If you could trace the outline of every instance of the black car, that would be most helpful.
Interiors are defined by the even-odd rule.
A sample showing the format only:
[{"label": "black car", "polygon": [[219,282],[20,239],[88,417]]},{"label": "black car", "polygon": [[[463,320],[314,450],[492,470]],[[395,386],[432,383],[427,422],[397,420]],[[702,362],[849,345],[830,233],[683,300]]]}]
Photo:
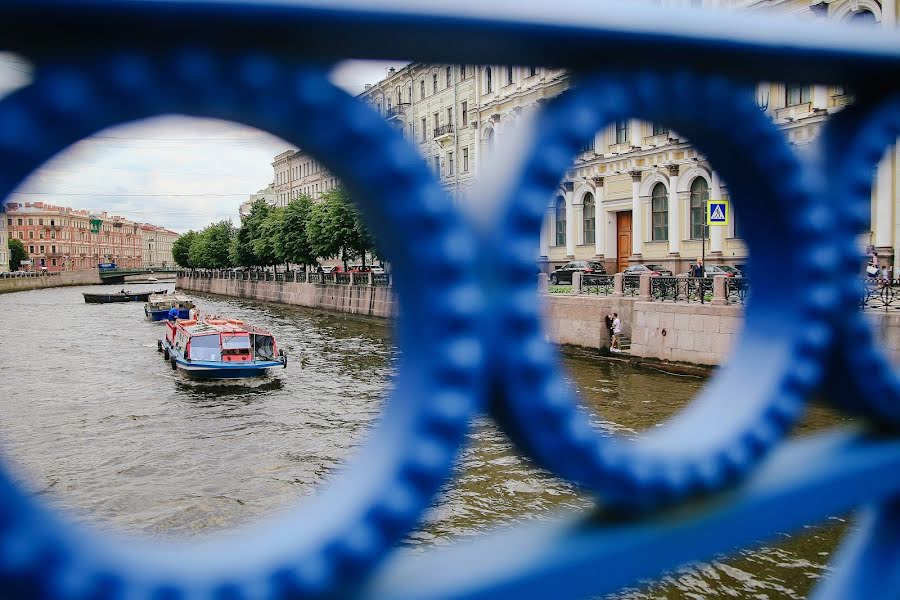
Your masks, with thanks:
[{"label": "black car", "polygon": [[673,276],[673,272],[670,270],[660,265],[654,264],[634,265],[627,267],[624,272],[624,275],[633,276],[647,275],[656,276],[665,276],[669,277]]},{"label": "black car", "polygon": [[606,271],[604,267],[601,263],[594,261],[572,261],[550,273],[550,284],[555,285],[562,283],[567,283],[571,284],[573,273],[578,272],[589,275],[607,275]]}]

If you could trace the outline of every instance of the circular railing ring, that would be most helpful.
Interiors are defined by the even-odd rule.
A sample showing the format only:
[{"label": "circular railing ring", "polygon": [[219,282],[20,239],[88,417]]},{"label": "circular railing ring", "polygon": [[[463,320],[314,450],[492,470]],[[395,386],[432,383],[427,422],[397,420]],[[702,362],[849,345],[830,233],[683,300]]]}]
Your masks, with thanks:
[{"label": "circular railing ring", "polygon": [[[236,121],[271,132],[319,157],[351,190],[394,268],[395,289],[401,306],[395,334],[403,351],[395,384],[381,421],[359,451],[323,489],[298,507],[256,528],[208,542],[159,545],[104,536],[71,524],[29,498],[5,471],[0,471],[0,589],[14,596],[70,598],[119,597],[302,597],[329,594],[355,583],[416,523],[453,468],[454,459],[481,399],[483,350],[478,326],[483,296],[473,279],[475,243],[428,169],[402,136],[367,106],[329,84],[325,68],[291,64],[263,55],[234,53],[225,55],[193,47],[164,55],[118,52],[100,59],[40,66],[33,84],[0,101],[0,189],[3,199],[30,173],[63,148],[103,128],[161,114],[176,113]],[[412,273],[424,261],[443,275],[421,287]]]},{"label": "circular railing ring", "polygon": [[841,259],[848,277],[840,281],[843,306],[836,316],[837,340],[832,358],[833,367],[826,392],[830,400],[840,407],[884,419],[895,425],[900,425],[900,375],[874,338],[872,326],[859,308],[861,291],[860,278],[861,257],[855,234],[870,231],[872,184],[876,166],[900,134],[900,94],[877,100],[862,97],[828,121],[823,138],[823,168],[828,178],[827,197],[845,225],[841,248]]},{"label": "circular railing ring", "polygon": [[[823,355],[834,337],[828,316],[839,303],[833,268],[836,253],[829,240],[836,221],[828,206],[811,195],[803,168],[780,132],[755,104],[751,90],[714,77],[703,78],[684,72],[670,74],[640,73],[587,77],[547,107],[538,118],[531,151],[522,165],[523,179],[511,192],[492,251],[497,255],[498,292],[492,297],[497,338],[504,337],[489,353],[501,357],[489,372],[503,375],[503,391],[493,402],[494,413],[514,440],[547,469],[598,494],[602,503],[616,511],[642,511],[692,494],[718,489],[747,472],[760,456],[778,442],[803,411],[807,394],[821,381]],[[597,432],[562,379],[560,366],[542,332],[534,279],[534,248],[549,201],[585,139],[615,120],[632,117],[664,123],[690,138],[722,175],[738,204],[753,263],[753,290],[745,311],[744,327],[728,361],[689,406],[661,427],[629,441]]]}]

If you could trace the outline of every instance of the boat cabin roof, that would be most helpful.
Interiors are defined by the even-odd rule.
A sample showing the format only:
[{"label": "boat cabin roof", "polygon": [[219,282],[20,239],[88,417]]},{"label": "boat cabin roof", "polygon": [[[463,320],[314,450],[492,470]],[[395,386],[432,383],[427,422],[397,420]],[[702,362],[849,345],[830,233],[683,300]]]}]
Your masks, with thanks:
[{"label": "boat cabin roof", "polygon": [[191,302],[190,298],[183,294],[152,294],[149,298],[149,302],[169,302],[173,301],[182,302]]},{"label": "boat cabin roof", "polygon": [[[212,323],[205,321],[195,322],[179,320],[175,322],[191,336],[209,335],[218,334],[252,334],[257,335],[272,336],[271,333],[263,329],[239,322],[226,321],[223,323],[216,322]],[[184,322],[193,323],[189,325],[184,325]]]}]

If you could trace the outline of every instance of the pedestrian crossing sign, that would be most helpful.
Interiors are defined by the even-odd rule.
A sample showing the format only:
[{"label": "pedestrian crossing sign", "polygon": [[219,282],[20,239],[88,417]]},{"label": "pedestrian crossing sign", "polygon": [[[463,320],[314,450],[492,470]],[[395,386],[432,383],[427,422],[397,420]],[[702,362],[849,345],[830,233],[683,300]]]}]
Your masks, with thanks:
[{"label": "pedestrian crossing sign", "polygon": [[706,223],[709,226],[724,226],[728,225],[729,217],[729,206],[727,200],[707,200]]}]

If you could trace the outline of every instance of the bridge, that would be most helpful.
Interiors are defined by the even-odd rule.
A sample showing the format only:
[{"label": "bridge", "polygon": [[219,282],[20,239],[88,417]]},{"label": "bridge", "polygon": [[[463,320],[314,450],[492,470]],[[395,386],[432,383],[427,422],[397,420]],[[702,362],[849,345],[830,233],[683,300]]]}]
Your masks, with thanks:
[{"label": "bridge", "polygon": [[125,283],[126,277],[140,275],[147,275],[168,274],[175,275],[178,269],[174,267],[166,267],[164,268],[126,269],[119,269],[100,271],[99,275],[102,283]]}]

